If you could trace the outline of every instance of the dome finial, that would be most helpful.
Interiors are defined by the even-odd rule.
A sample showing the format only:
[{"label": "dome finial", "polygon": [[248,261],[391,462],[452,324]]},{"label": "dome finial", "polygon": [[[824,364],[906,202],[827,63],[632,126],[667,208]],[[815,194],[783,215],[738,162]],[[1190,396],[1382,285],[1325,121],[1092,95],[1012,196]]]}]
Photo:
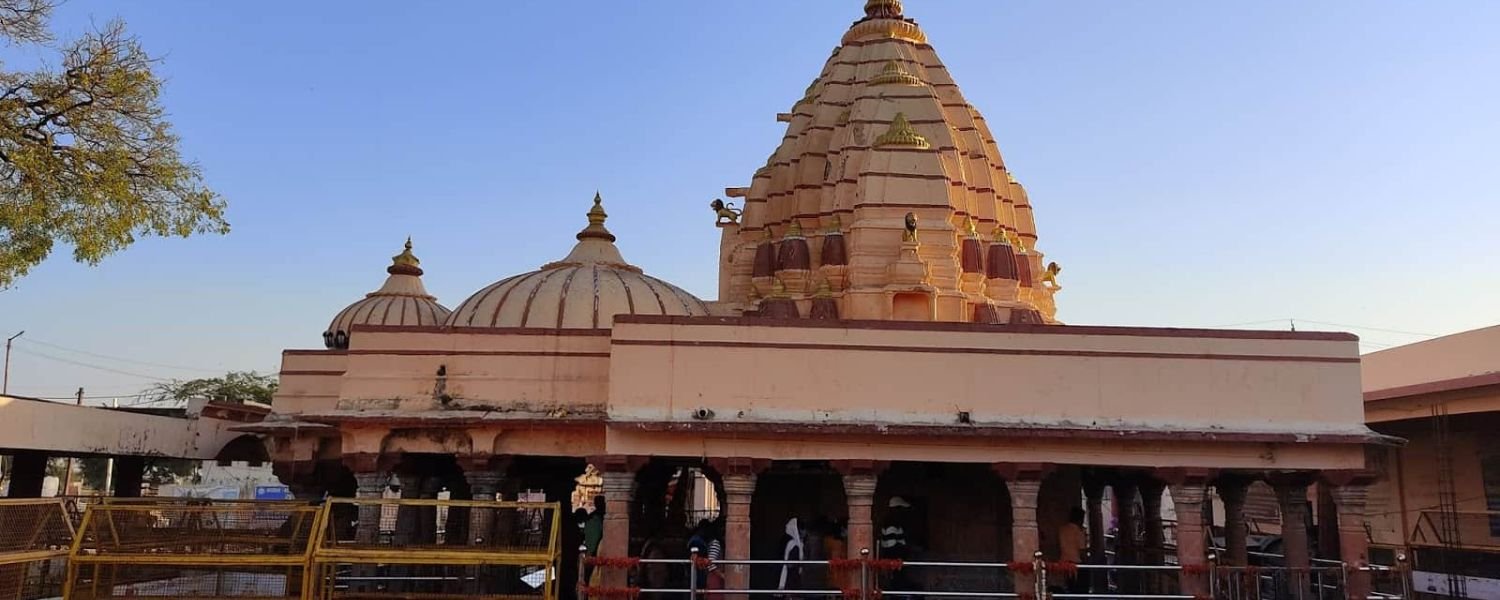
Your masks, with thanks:
[{"label": "dome finial", "polygon": [[392,258],[392,265],[386,270],[390,274],[395,275],[399,274],[419,276],[423,273],[422,269],[419,267],[420,263],[419,259],[412,253],[413,244],[410,236],[408,236],[405,242],[404,247],[402,252]]},{"label": "dome finial", "polygon": [[869,18],[884,18],[899,19],[903,17],[903,10],[901,0],[867,0],[864,7],[865,14]]},{"label": "dome finial", "polygon": [[605,228],[604,224],[607,218],[607,214],[602,206],[602,196],[597,190],[592,205],[587,214],[589,224],[575,236],[579,240],[592,239],[602,239],[613,243],[617,238]]}]

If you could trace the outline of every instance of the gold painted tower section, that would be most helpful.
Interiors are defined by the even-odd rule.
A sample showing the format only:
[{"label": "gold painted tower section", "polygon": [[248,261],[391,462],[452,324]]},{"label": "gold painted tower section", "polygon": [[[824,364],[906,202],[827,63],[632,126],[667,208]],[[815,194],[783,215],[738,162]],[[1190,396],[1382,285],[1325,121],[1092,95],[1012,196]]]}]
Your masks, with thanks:
[{"label": "gold painted tower section", "polygon": [[[738,223],[725,228],[721,262],[721,301],[753,314],[773,291],[792,297],[806,316],[815,297],[834,296],[840,318],[851,319],[1054,323],[1053,286],[1041,276],[1049,271],[1036,245],[1036,226],[1025,190],[1008,171],[986,121],[964,97],[916,23],[903,15],[899,0],[869,0],[864,17],[853,24],[804,94],[781,119],[788,123],[783,141],[743,191],[744,208]],[[811,253],[810,265],[766,265],[767,257],[784,256],[789,231],[794,245]],[[916,259],[929,275],[920,286],[894,275]],[[915,242],[902,243],[909,213],[916,225]],[[994,257],[1014,257],[1015,265],[984,264]],[[999,233],[976,243],[970,229]],[[1011,246],[1003,252],[989,248],[1001,244]]]}]

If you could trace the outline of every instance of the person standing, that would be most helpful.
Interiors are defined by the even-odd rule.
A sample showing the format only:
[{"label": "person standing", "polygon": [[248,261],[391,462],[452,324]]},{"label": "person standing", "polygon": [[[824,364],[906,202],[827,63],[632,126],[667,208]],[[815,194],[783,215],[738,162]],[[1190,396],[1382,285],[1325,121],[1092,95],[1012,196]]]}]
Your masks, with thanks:
[{"label": "person standing", "polygon": [[[888,511],[879,535],[879,558],[884,559],[906,561],[912,558],[907,529],[910,523],[911,504],[899,496],[893,496],[888,503]],[[903,567],[893,571],[887,584],[890,591],[913,591],[917,589],[915,583],[907,574],[907,568]]]},{"label": "person standing", "polygon": [[[1075,507],[1070,510],[1068,521],[1060,527],[1058,532],[1059,554],[1059,561],[1076,565],[1082,563],[1084,552],[1087,546],[1087,538],[1083,526],[1086,514],[1083,509]],[[1075,572],[1067,575],[1062,587],[1070,593],[1086,593],[1088,587],[1087,580]]]},{"label": "person standing", "polygon": [[[583,542],[586,556],[590,558],[597,558],[604,533],[604,521],[606,510],[605,496],[600,495],[593,498],[594,510],[583,523]],[[600,572],[591,565],[586,567],[585,578],[589,586],[597,586],[598,582],[594,580],[594,576]]]}]

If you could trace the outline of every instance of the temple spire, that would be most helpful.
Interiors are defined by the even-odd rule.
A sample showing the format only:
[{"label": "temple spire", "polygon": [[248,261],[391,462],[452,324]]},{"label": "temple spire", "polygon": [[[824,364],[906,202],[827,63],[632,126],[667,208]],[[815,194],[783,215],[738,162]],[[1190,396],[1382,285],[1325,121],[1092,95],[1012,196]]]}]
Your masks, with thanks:
[{"label": "temple spire", "polygon": [[392,258],[392,265],[387,268],[387,272],[393,275],[397,274],[419,276],[424,274],[420,266],[420,261],[412,252],[413,244],[410,236],[408,236],[404,245],[403,251]]},{"label": "temple spire", "polygon": [[868,0],[865,4],[864,9],[867,18],[899,19],[903,18],[903,9],[901,0]]},{"label": "temple spire", "polygon": [[616,237],[606,228],[604,224],[608,216],[602,206],[602,197],[597,190],[593,201],[593,205],[587,214],[589,224],[574,237],[580,241],[591,238],[602,239],[611,242],[616,241]]},{"label": "temple spire", "polygon": [[602,195],[596,191],[591,209],[586,213],[588,225],[576,234],[577,243],[567,257],[559,261],[543,265],[544,269],[568,265],[597,263],[614,265],[628,269],[639,270],[639,268],[626,263],[615,244],[616,238],[604,225],[608,215],[602,205]]}]

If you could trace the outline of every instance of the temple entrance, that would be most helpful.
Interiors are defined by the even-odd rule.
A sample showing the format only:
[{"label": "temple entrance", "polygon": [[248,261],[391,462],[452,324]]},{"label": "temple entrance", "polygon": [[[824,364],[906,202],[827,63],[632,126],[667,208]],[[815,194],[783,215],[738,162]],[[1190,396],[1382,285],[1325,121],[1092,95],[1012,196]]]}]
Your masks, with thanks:
[{"label": "temple entrance", "polygon": [[[631,525],[631,555],[654,559],[683,559],[689,556],[688,543],[698,525],[705,524],[711,528],[710,536],[723,540],[723,521],[720,508],[723,504],[722,479],[718,472],[696,459],[653,458],[638,473]],[[688,583],[687,569],[654,564],[642,566],[640,570],[640,587],[655,588],[685,588]]]},{"label": "temple entrance", "polygon": [[[751,558],[756,559],[782,559],[785,555],[790,531],[796,531],[800,539],[803,558],[809,560],[827,560],[825,538],[841,536],[848,519],[847,503],[840,474],[823,461],[778,461],[759,475],[751,507]],[[786,589],[827,589],[827,568],[807,566],[800,569],[787,568]],[[782,568],[758,565],[751,569],[751,585],[758,589],[778,589],[782,584]]]}]

